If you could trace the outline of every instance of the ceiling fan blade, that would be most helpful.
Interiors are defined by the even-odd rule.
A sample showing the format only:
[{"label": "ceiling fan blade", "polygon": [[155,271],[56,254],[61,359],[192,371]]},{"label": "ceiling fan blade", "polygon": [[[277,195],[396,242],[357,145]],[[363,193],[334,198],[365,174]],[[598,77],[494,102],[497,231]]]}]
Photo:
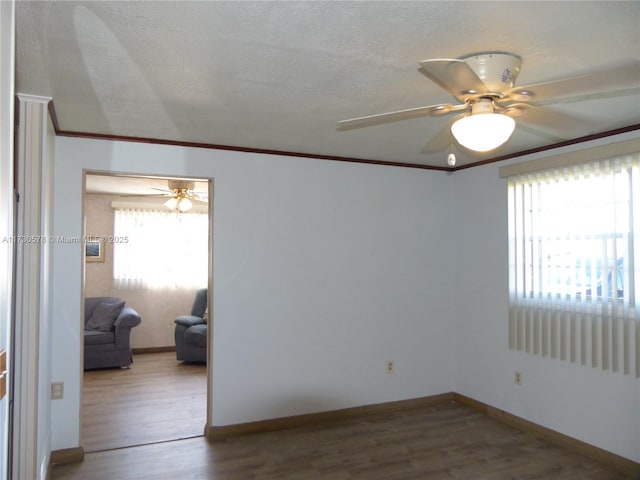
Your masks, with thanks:
[{"label": "ceiling fan blade", "polygon": [[449,147],[457,144],[451,133],[451,124],[465,115],[463,114],[454,117],[449,121],[425,144],[421,150],[421,153],[426,154],[443,152]]},{"label": "ceiling fan blade", "polygon": [[[547,109],[542,108],[529,104],[521,103],[511,105],[505,113],[514,117],[517,123],[522,123],[533,129],[556,138],[563,139],[570,139],[586,135],[593,133],[594,128],[594,124],[572,116]],[[513,114],[516,110],[520,110],[517,114]]]},{"label": "ceiling fan blade", "polygon": [[465,61],[457,59],[435,59],[433,60],[426,60],[419,62],[421,66],[418,70],[459,100],[463,102],[470,98],[475,97],[479,94],[486,94],[490,93],[488,88]]},{"label": "ceiling fan blade", "polygon": [[167,195],[165,194],[124,194],[122,195],[118,195],[121,197],[132,197],[130,198],[137,197],[167,197]]},{"label": "ceiling fan blade", "polygon": [[635,61],[609,68],[593,73],[575,77],[514,88],[509,94],[510,98],[522,101],[530,93],[534,94],[529,98],[534,101],[566,97],[574,97],[582,94],[607,92],[640,86],[640,61]]},{"label": "ceiling fan blade", "polygon": [[337,125],[337,130],[346,130],[371,126],[398,121],[434,115],[444,114],[462,109],[466,109],[467,105],[459,105],[444,104],[438,105],[419,107],[397,111],[355,118],[339,121]]},{"label": "ceiling fan blade", "polygon": [[595,92],[563,97],[550,98],[539,100],[534,100],[529,103],[538,106],[568,104],[580,102],[584,101],[597,100],[608,98],[614,98],[627,96],[640,95],[640,85],[638,86],[619,90]]}]

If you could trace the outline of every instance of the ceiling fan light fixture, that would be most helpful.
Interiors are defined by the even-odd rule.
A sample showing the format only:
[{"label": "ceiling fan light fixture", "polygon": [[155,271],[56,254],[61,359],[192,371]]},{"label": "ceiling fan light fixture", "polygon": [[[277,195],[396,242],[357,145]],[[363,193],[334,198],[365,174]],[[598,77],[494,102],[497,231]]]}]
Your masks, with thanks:
[{"label": "ceiling fan light fixture", "polygon": [[177,209],[181,212],[185,212],[191,209],[193,205],[191,201],[188,198],[184,197],[185,198],[181,198],[178,202]]},{"label": "ceiling fan light fixture", "polygon": [[[478,109],[474,103],[471,115],[460,118],[451,125],[451,132],[458,143],[468,149],[479,152],[485,152],[493,150],[504,144],[511,136],[515,128],[515,120],[509,116],[491,111],[486,111],[486,105],[478,105]],[[478,113],[475,110],[485,110]]]},{"label": "ceiling fan light fixture", "polygon": [[164,206],[171,210],[175,210],[177,208],[178,202],[178,198],[176,197],[172,197],[165,202],[164,201]]},{"label": "ceiling fan light fixture", "polygon": [[174,210],[178,212],[185,212],[191,209],[193,205],[191,201],[188,197],[188,192],[182,189],[177,189],[172,197],[167,200],[164,204],[164,206],[171,210]]}]

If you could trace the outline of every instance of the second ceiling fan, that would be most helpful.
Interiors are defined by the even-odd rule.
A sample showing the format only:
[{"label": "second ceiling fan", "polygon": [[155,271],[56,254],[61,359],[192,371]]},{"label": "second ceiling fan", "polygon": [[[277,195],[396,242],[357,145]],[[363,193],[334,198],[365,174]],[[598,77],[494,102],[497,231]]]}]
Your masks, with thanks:
[{"label": "second ceiling fan", "polygon": [[164,197],[168,199],[162,204],[169,209],[179,212],[185,212],[191,209],[194,203],[199,204],[208,204],[207,194],[194,191],[195,186],[195,182],[190,180],[167,179],[167,189],[163,189],[152,187],[150,188],[163,193],[153,194],[122,195],[126,197]]},{"label": "second ceiling fan", "polygon": [[163,205],[171,210],[173,210],[180,212],[185,212],[191,209],[194,203],[192,202],[207,203],[207,199],[194,191],[195,183],[194,181],[181,180],[168,180],[169,191],[164,194],[170,196],[170,198]]}]

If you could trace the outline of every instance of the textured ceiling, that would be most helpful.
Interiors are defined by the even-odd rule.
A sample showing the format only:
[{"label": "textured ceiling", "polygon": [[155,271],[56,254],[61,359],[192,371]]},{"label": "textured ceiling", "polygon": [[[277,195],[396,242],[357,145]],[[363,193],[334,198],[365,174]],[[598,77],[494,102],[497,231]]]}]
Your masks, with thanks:
[{"label": "textured ceiling", "polygon": [[[420,118],[348,131],[337,131],[337,120],[453,101],[452,96],[417,71],[419,61],[431,58],[454,58],[482,51],[509,51],[522,56],[523,64],[517,85],[526,85],[600,71],[640,58],[640,2],[400,2],[91,2],[17,2],[17,92],[53,97],[60,131],[139,137],[230,146],[446,167],[447,150],[429,154],[420,153],[424,144],[446,125],[450,116]],[[640,124],[640,78],[623,88],[623,94],[543,106],[587,122],[573,136],[574,138]],[[460,165],[569,140],[518,126],[510,141],[498,151],[482,157],[453,147]]]}]

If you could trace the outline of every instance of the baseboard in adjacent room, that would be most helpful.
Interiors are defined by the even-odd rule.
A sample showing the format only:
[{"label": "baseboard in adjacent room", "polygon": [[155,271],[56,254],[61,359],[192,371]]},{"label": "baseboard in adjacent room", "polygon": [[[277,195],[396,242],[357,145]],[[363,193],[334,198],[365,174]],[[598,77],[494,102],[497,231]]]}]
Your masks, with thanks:
[{"label": "baseboard in adjacent room", "polygon": [[136,348],[132,348],[132,353],[135,354],[161,353],[170,352],[175,352],[175,346],[167,346],[163,347],[150,347]]}]

